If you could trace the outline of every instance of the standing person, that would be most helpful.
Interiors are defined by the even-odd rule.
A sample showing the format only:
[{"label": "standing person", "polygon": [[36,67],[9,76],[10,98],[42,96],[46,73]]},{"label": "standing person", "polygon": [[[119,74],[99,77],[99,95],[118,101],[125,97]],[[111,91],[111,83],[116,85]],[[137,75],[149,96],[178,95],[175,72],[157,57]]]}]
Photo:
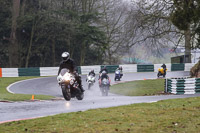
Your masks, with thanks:
[{"label": "standing person", "polygon": [[74,74],[77,81],[79,85],[79,87],[83,93],[84,91],[84,90],[82,86],[82,84],[81,75],[80,77],[76,70],[76,67],[74,61],[70,58],[70,54],[67,52],[63,52],[61,56],[62,58],[62,60],[59,67],[58,75],[59,75],[61,70],[64,68],[65,68],[69,69],[70,73],[73,73]]}]

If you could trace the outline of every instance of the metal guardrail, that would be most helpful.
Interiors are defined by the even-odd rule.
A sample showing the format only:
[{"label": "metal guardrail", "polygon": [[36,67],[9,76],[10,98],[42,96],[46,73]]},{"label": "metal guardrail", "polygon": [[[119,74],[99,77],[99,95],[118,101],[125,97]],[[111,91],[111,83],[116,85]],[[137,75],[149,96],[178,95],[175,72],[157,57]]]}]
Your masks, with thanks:
[{"label": "metal guardrail", "polygon": [[[0,77],[11,77],[28,76],[53,76],[57,75],[57,74],[59,67],[41,67],[39,68],[0,68]],[[117,67],[122,66],[123,70],[124,73],[135,72],[157,72],[158,68],[160,68],[162,64],[146,65],[128,64],[125,64],[121,65],[106,65],[107,68],[109,73],[114,73]],[[168,69],[168,73],[170,71],[190,71],[190,69],[195,65],[192,63],[187,63],[185,64],[166,64]],[[95,65],[91,66],[77,66],[79,74],[88,74],[92,69],[95,70],[95,73],[99,73],[99,72],[103,66],[104,65]]]}]

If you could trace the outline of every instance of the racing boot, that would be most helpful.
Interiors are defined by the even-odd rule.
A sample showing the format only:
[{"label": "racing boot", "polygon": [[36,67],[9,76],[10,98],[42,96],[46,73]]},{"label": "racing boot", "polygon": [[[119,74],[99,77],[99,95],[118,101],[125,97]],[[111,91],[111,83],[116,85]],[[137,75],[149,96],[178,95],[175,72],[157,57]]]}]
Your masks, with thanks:
[{"label": "racing boot", "polygon": [[85,91],[82,86],[83,85],[78,86],[80,87],[81,92],[84,92]]}]

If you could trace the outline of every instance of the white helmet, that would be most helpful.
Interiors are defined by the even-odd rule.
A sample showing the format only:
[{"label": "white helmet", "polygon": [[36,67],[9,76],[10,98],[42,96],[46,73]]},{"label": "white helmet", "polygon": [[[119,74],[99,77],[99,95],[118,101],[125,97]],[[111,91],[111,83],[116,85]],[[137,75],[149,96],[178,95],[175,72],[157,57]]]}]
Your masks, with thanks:
[{"label": "white helmet", "polygon": [[67,52],[63,52],[61,56],[63,60],[64,61],[68,61],[70,57],[70,54]]}]

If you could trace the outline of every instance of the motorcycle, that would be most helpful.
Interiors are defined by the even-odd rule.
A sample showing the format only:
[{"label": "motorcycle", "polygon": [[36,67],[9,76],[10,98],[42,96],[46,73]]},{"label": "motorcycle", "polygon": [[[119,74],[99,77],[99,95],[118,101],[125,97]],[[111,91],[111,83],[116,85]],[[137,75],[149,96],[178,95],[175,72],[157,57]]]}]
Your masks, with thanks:
[{"label": "motorcycle", "polygon": [[64,70],[63,68],[57,78],[57,80],[60,86],[61,86],[63,97],[64,95],[65,100],[70,101],[70,99],[75,97],[79,100],[82,100],[84,96],[84,94],[80,89],[79,85],[76,79],[75,80],[75,76],[71,73],[70,73],[69,69],[64,68]]},{"label": "motorcycle", "polygon": [[107,78],[103,78],[102,81],[100,77],[99,82],[99,84],[100,90],[102,94],[102,96],[108,96],[108,92],[110,88],[110,80]]},{"label": "motorcycle", "polygon": [[157,77],[163,76],[164,78],[166,75],[166,73],[167,69],[165,69],[165,73],[163,68],[159,68],[158,71]]},{"label": "motorcycle", "polygon": [[88,84],[88,89],[90,89],[94,84],[95,80],[95,76],[93,75],[87,75],[87,79],[86,80]]},{"label": "motorcycle", "polygon": [[119,80],[121,79],[123,75],[120,70],[116,70],[115,73],[115,79],[114,77],[115,82],[117,80],[121,81]]}]

